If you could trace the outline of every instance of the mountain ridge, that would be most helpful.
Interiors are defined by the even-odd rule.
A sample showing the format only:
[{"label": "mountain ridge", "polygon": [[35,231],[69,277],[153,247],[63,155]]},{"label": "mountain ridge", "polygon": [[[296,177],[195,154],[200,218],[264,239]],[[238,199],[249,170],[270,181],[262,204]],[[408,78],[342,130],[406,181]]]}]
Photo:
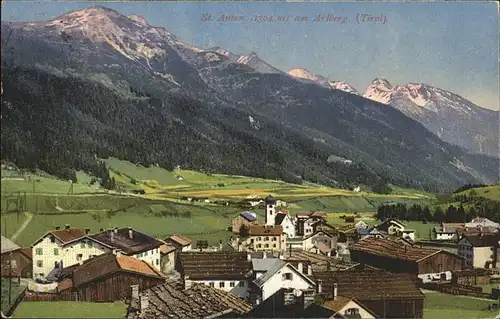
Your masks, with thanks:
[{"label": "mountain ridge", "polygon": [[[66,170],[84,165],[73,155],[65,155],[69,147],[84,158],[87,166],[96,152],[147,164],[160,163],[167,168],[181,163],[184,167],[267,177],[284,176],[289,179],[319,181],[325,184],[373,184],[383,181],[401,185],[438,189],[460,186],[468,182],[487,182],[497,175],[498,165],[495,159],[471,155],[438,139],[420,124],[398,111],[356,95],[300,81],[283,72],[269,73],[257,72],[251,65],[238,63],[218,50],[204,50],[185,43],[163,28],[154,28],[126,17],[112,13],[115,25],[107,24],[107,33],[83,33],[81,29],[64,29],[60,22],[47,26],[47,22],[2,24],[2,67],[7,70],[9,91],[5,90],[2,106],[11,122],[1,130],[8,138],[2,139],[2,156],[10,156],[22,161],[20,153],[31,159],[26,165],[41,161],[33,151],[57,158],[58,170]],[[48,134],[50,127],[37,125],[31,117],[34,102],[41,99],[40,92],[53,92],[43,99],[51,108],[44,114],[62,126],[55,128],[71,136],[49,135],[60,145],[57,153],[36,144],[33,137]],[[62,90],[64,77],[80,85],[67,87],[76,96],[69,96]],[[331,155],[349,159],[354,165],[327,162]],[[63,130],[68,121],[79,127],[79,135]],[[108,104],[119,120],[109,118]],[[11,41],[5,44],[6,34],[12,34]],[[92,132],[90,127],[100,127],[100,131]],[[79,13],[85,17],[93,16],[87,12]],[[38,81],[34,74],[39,74],[43,81]],[[135,122],[142,123],[145,127],[130,124]],[[22,152],[16,149],[25,144]],[[154,135],[158,141],[149,141]],[[122,109],[115,107],[128,104]]]}]

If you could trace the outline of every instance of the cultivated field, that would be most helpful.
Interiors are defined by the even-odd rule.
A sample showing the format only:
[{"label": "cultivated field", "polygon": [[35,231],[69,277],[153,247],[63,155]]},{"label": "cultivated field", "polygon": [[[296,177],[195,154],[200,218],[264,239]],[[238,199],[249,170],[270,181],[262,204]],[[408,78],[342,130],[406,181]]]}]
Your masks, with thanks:
[{"label": "cultivated field", "polygon": [[[106,191],[97,183],[89,185],[92,178],[83,172],[77,172],[78,182],[74,184],[70,193],[71,182],[40,175],[2,170],[2,233],[9,237],[18,232],[16,241],[19,245],[28,246],[45,233],[55,227],[69,224],[73,227],[83,228],[88,227],[94,232],[111,227],[133,227],[148,234],[163,238],[175,233],[182,233],[194,239],[205,239],[214,244],[218,244],[219,239],[226,239],[232,234],[227,231],[233,217],[243,210],[237,207],[216,205],[212,201],[224,199],[236,202],[254,197],[263,197],[270,194],[287,203],[287,208],[292,214],[307,211],[324,211],[329,213],[330,223],[343,225],[344,221],[338,217],[343,214],[360,213],[368,224],[376,223],[371,217],[381,203],[389,201],[410,204],[426,204],[432,199],[428,194],[399,189],[397,195],[384,195],[335,189],[309,183],[298,185],[265,179],[202,173],[184,170],[169,171],[156,167],[144,167],[112,158],[105,161],[120,188],[115,191]],[[181,201],[181,197],[205,197],[210,199],[211,203]],[[145,189],[146,195],[132,194],[133,189]],[[25,202],[18,215],[16,205],[17,201]],[[256,213],[262,216],[262,209],[253,209]]]}]

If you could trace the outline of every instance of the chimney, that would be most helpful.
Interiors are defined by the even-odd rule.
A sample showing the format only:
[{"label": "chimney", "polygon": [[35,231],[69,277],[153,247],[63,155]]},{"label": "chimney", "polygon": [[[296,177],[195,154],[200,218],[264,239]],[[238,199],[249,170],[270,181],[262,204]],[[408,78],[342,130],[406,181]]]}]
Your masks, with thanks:
[{"label": "chimney", "polygon": [[149,307],[149,296],[147,295],[147,291],[143,293],[144,294],[140,296],[140,307],[141,313]]},{"label": "chimney", "polygon": [[249,253],[247,253],[247,261],[251,261],[252,257],[251,259],[251,254]]},{"label": "chimney", "polygon": [[118,229],[117,227],[114,227],[114,233],[117,233]]},{"label": "chimney", "polygon": [[298,271],[301,273],[303,273],[303,264],[304,263],[300,262],[298,264]]},{"label": "chimney", "polygon": [[114,243],[114,233],[112,229],[110,232],[110,239],[111,243]]},{"label": "chimney", "polygon": [[85,233],[88,234],[89,234],[90,230],[90,228],[85,228]]},{"label": "chimney", "polygon": [[338,285],[339,284],[335,283],[333,285],[333,299],[334,301],[337,297],[338,291]]},{"label": "chimney", "polygon": [[310,264],[307,266],[307,275],[310,276],[312,275],[312,268]]},{"label": "chimney", "polygon": [[70,228],[70,224],[66,224],[65,227],[65,229],[69,229]]},{"label": "chimney", "polygon": [[221,239],[219,242],[219,250],[222,251],[223,249],[223,244]]},{"label": "chimney", "polygon": [[322,280],[318,280],[317,282],[317,286],[318,294],[321,294],[322,292]]},{"label": "chimney", "polygon": [[[133,230],[130,226],[128,229],[128,234],[130,239],[133,239]],[[115,227],[115,231],[116,233],[116,229]]]},{"label": "chimney", "polygon": [[131,285],[131,292],[132,290],[131,296],[132,300],[140,301],[139,300],[139,285],[135,284],[137,285]]},{"label": "chimney", "polygon": [[55,230],[59,230],[60,228],[60,226],[56,225],[55,228]]}]

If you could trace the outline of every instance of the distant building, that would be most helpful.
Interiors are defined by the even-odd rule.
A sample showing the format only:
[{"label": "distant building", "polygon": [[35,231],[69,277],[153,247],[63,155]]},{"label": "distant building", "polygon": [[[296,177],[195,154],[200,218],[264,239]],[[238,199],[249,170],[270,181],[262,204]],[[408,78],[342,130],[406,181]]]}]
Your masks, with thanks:
[{"label": "distant building", "polygon": [[459,240],[457,254],[465,259],[465,268],[500,268],[500,233],[496,233],[494,234],[463,235],[462,239],[460,241]]},{"label": "distant building", "polygon": [[243,252],[184,252],[179,254],[179,269],[184,285],[184,289],[189,289],[194,283],[198,283],[230,292],[239,297],[246,298],[248,295],[248,279],[251,275],[251,262],[247,253]]},{"label": "distant building", "polygon": [[332,310],[331,316],[327,318],[350,318],[371,319],[380,318],[370,310],[370,309],[354,298],[351,297],[349,298],[337,295],[337,289],[334,289],[334,294],[333,292],[332,298],[323,303],[322,307],[327,309]]},{"label": "distant building", "polygon": [[289,215],[288,211],[280,211],[276,214],[275,221],[275,225],[278,226],[282,226],[283,230],[287,237],[292,238],[296,236],[296,226],[293,218]]},{"label": "distant building", "polygon": [[390,235],[396,235],[404,238],[408,238],[412,240],[413,241],[415,241],[415,231],[411,229],[406,229],[406,225],[402,222],[398,220],[393,218],[389,218],[384,221],[380,224],[374,227],[381,231],[382,231]]},{"label": "distant building", "polygon": [[270,195],[269,196],[265,198],[266,213],[265,218],[265,225],[272,226],[276,225],[275,224],[276,210],[276,199]]},{"label": "distant building", "polygon": [[305,251],[312,252],[325,255],[334,257],[336,254],[337,238],[330,233],[320,230],[313,234],[309,235],[302,240],[302,249]]},{"label": "distant building", "polygon": [[452,240],[457,238],[457,228],[463,228],[465,224],[463,223],[441,223],[441,225],[440,226],[436,226],[433,228],[433,232],[437,240]]},{"label": "distant building", "polygon": [[176,249],[173,245],[167,244],[166,243],[160,246],[160,266],[161,271],[165,274],[169,273],[175,270],[176,262]]},{"label": "distant building", "polygon": [[500,229],[500,225],[498,222],[494,222],[486,218],[482,217],[475,217],[477,218],[473,218],[470,222],[465,224],[465,227],[472,227],[470,228],[477,227],[488,227]]},{"label": "distant building", "polygon": [[20,247],[9,239],[1,235],[1,277],[11,277],[32,278],[32,252],[31,248],[22,248]]},{"label": "distant building", "polygon": [[232,229],[233,233],[239,233],[241,226],[244,225],[249,226],[257,223],[257,217],[256,213],[247,211],[244,211],[234,218],[233,217],[232,224]]},{"label": "distant building", "polygon": [[283,226],[251,225],[249,229],[249,236],[245,237],[240,237],[238,245],[238,251],[281,251],[286,249],[286,237],[283,232]]},{"label": "distant building", "polygon": [[181,235],[176,234],[169,237],[164,240],[166,243],[171,245],[175,247],[177,251],[182,252],[186,252],[191,250],[192,248],[192,243],[191,239]]},{"label": "distant building", "polygon": [[296,232],[297,236],[307,236],[315,232],[317,226],[321,225],[326,224],[326,213],[322,212],[309,212],[305,213],[300,213],[296,214]]}]

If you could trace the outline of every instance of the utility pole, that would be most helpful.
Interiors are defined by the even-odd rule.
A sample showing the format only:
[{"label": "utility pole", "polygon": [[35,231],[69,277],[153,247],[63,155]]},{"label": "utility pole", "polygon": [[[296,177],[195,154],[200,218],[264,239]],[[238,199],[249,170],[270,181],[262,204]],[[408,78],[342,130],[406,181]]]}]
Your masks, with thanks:
[{"label": "utility pole", "polygon": [[33,192],[35,199],[35,214],[39,213],[38,212],[38,202],[37,200],[38,198],[36,194],[36,187],[35,180],[33,180]]},{"label": "utility pole", "polygon": [[11,301],[12,281],[12,250],[9,254],[9,288],[9,306],[11,305]]}]

